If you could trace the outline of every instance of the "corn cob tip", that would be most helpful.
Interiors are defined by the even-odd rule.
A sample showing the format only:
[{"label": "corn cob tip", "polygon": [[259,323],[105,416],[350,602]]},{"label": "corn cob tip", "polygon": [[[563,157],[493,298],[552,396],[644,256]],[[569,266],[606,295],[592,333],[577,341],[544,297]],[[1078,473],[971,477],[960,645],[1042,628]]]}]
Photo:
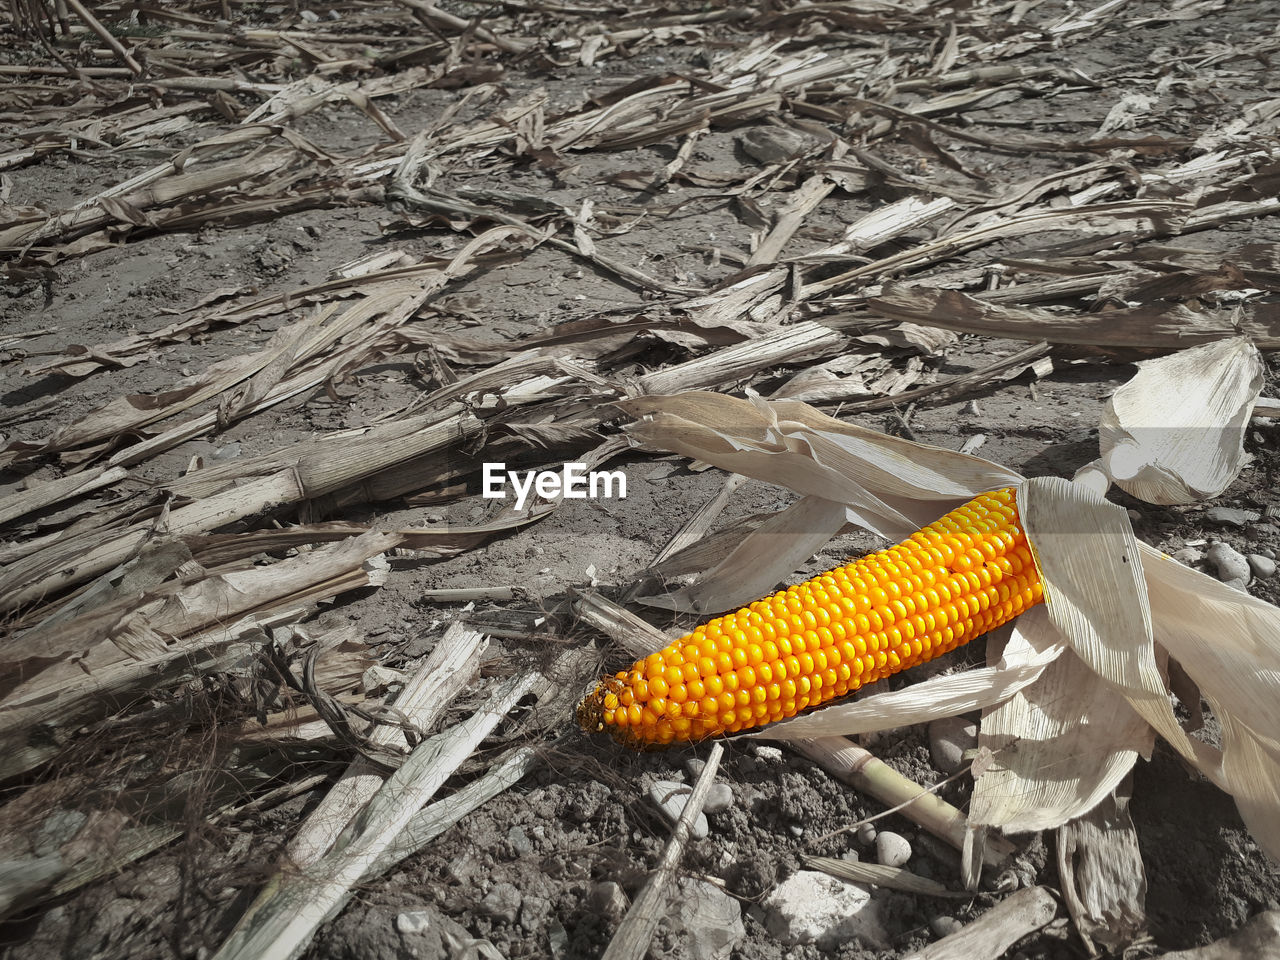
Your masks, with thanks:
[{"label": "corn cob tip", "polygon": [[587,733],[597,733],[605,730],[603,701],[605,693],[605,685],[601,682],[585,697],[578,703],[575,713],[577,723],[582,730]]}]

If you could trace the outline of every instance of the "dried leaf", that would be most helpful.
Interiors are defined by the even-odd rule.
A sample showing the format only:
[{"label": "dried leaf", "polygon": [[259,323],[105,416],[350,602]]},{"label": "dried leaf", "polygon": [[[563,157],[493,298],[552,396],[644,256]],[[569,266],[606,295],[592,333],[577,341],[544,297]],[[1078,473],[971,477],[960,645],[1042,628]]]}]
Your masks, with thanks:
[{"label": "dried leaf", "polygon": [[1188,503],[1216,497],[1234,481],[1245,463],[1244,434],[1263,385],[1264,366],[1256,347],[1244,338],[1231,338],[1180,351],[1169,356],[1140,364],[1140,372],[1114,392],[1103,412],[1098,433],[1103,467],[1116,485],[1148,503],[1163,504]]}]

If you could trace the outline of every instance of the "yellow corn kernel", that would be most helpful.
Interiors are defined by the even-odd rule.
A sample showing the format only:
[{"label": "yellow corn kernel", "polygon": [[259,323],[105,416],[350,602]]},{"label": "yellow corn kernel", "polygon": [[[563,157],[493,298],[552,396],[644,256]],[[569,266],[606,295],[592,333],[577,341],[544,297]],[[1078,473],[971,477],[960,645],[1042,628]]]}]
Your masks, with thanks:
[{"label": "yellow corn kernel", "polygon": [[734,733],[789,717],[949,651],[1001,625],[1043,600],[1042,587],[1019,518],[1012,488],[981,495],[892,547],[869,555],[706,623],[626,670],[606,678],[577,706],[577,721],[588,732],[607,731],[622,744],[640,749]]}]

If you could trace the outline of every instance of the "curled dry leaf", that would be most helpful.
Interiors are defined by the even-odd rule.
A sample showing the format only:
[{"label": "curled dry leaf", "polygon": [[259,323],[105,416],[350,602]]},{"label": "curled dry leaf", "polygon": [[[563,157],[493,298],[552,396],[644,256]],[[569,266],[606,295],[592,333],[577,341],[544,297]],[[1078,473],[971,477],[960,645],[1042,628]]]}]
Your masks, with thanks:
[{"label": "curled dry leaf", "polygon": [[1206,344],[1140,364],[1140,372],[1115,392],[1104,409],[1099,428],[1102,465],[1113,482],[1132,495],[1152,504],[1183,504],[1216,497],[1236,478],[1244,462],[1243,436],[1263,384],[1264,367],[1258,350],[1247,339],[1235,338]]}]

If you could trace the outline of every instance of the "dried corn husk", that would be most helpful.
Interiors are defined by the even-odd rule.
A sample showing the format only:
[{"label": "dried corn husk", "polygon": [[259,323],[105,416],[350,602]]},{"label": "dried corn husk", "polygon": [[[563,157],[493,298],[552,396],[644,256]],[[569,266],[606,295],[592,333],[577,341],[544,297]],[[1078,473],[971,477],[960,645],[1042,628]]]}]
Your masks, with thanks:
[{"label": "dried corn husk", "polygon": [[1243,436],[1263,384],[1264,366],[1257,348],[1243,337],[1212,342],[1140,364],[1139,373],[1117,390],[1107,403],[1100,421],[1099,436],[1102,466],[1111,480],[1127,492],[1151,504],[1189,503],[1217,496],[1236,478],[1244,462]]}]

